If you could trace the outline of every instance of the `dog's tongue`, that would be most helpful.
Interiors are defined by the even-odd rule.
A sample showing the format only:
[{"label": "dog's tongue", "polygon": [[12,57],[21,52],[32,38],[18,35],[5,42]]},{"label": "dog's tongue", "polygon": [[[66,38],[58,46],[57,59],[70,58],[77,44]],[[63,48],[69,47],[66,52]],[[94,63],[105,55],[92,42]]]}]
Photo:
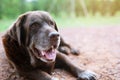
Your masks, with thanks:
[{"label": "dog's tongue", "polygon": [[43,50],[42,55],[44,55],[44,57],[48,60],[54,60],[56,58],[56,54],[55,50],[51,50],[49,51],[44,51]]}]

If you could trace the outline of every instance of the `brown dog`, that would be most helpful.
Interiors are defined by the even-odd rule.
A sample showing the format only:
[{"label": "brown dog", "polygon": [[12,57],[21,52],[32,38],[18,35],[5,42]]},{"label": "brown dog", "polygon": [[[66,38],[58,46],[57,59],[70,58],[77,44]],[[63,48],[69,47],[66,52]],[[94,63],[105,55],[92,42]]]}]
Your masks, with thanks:
[{"label": "brown dog", "polygon": [[[51,78],[50,74],[54,67],[55,68],[63,68],[65,69],[75,76],[79,80],[95,80],[96,77],[94,72],[83,70],[80,69],[70,62],[65,54],[69,54],[68,53],[78,54],[78,51],[73,49],[70,45],[66,44],[60,36],[55,22],[49,14],[49,13],[42,11],[31,11],[33,12],[28,12],[20,16],[16,21],[10,28],[3,37],[3,42],[4,48],[6,52],[6,55],[10,63],[15,67],[17,72],[21,75],[25,76],[30,80],[54,80],[54,78]],[[66,47],[69,49],[69,51],[63,48]],[[66,53],[64,54],[60,53],[61,52]],[[60,47],[59,45],[60,43]],[[60,52],[58,52],[59,50]],[[57,50],[58,48],[58,51]]]}]

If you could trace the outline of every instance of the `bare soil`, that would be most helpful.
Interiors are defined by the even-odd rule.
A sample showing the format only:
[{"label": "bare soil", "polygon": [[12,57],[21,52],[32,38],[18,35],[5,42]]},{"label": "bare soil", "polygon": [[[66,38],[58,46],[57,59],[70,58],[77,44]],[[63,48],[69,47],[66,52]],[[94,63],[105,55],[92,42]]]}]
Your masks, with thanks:
[{"label": "bare soil", "polygon": [[[63,36],[65,40],[80,51],[80,55],[79,56],[71,55],[73,54],[68,55],[68,56],[74,64],[78,66],[79,68],[91,70],[97,73],[98,75],[98,80],[120,80],[120,26],[118,25],[116,26],[103,27],[91,28],[70,28],[60,29],[60,32],[62,36]],[[13,78],[10,80],[24,80],[24,78],[19,76],[16,74],[14,74],[14,69],[11,68],[8,63],[3,48],[2,43],[0,38],[0,47],[1,45],[0,52],[0,80],[7,80],[8,77],[12,77]],[[76,78],[74,77],[69,73],[63,70],[55,69],[52,75],[52,76],[57,78],[60,80],[76,80]],[[2,36],[2,33],[1,34]],[[12,76],[11,75],[12,73]]]}]

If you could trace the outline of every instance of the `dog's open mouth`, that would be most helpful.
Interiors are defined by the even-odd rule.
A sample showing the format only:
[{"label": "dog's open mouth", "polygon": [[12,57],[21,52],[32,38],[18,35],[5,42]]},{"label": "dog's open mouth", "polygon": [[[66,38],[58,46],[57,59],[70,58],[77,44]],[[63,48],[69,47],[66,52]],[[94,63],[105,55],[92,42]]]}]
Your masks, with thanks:
[{"label": "dog's open mouth", "polygon": [[56,57],[56,51],[54,47],[52,45],[49,49],[45,50],[40,50],[36,48],[34,48],[35,56],[39,59],[41,59],[45,61],[45,60],[50,61],[54,61]]}]

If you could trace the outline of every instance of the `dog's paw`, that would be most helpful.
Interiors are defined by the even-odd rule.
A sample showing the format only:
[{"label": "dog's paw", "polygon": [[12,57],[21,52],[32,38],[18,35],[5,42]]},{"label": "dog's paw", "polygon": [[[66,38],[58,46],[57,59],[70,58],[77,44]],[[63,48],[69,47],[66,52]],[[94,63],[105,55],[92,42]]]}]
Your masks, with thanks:
[{"label": "dog's paw", "polygon": [[54,77],[53,76],[51,80],[60,80],[58,78]]},{"label": "dog's paw", "polygon": [[97,80],[97,74],[91,71],[87,70],[85,71],[84,71],[81,73],[79,75],[77,80]]},{"label": "dog's paw", "polygon": [[71,53],[75,55],[79,55],[80,54],[79,50],[73,49],[71,49]]}]

